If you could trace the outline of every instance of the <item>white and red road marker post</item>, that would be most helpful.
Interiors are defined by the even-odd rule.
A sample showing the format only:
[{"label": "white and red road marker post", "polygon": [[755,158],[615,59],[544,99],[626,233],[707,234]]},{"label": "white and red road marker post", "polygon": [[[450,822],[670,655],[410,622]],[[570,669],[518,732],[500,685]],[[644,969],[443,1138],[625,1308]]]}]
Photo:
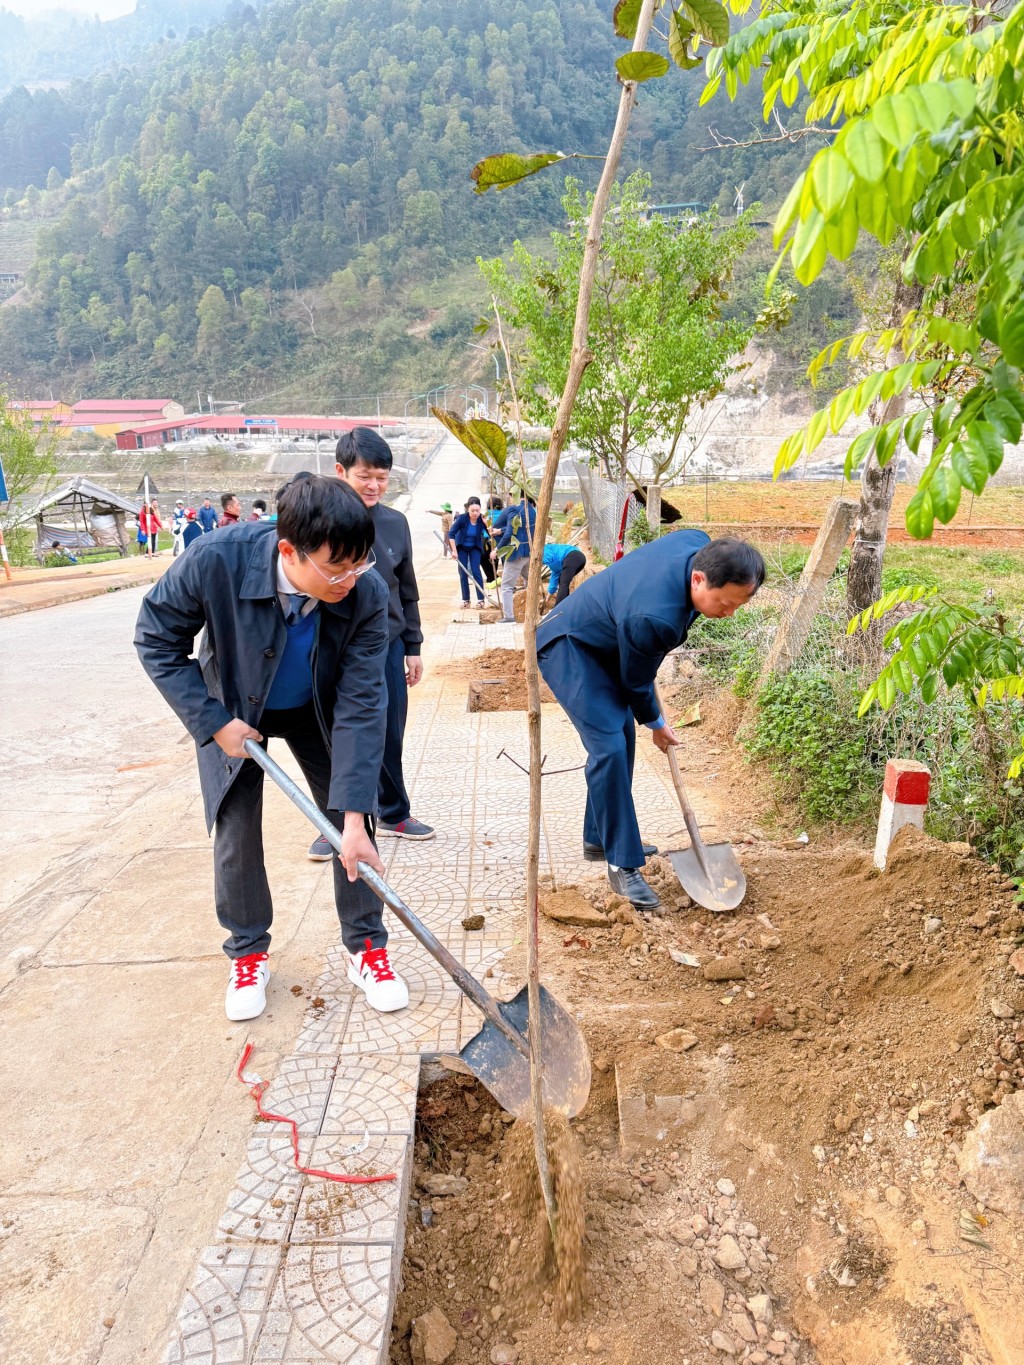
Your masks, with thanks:
[{"label": "white and red road marker post", "polygon": [[930,784],[930,771],[925,764],[912,760],[889,760],[886,765],[883,793],[874,856],[874,866],[880,870],[885,868],[889,846],[897,833],[908,824],[923,830],[924,812],[927,804]]}]

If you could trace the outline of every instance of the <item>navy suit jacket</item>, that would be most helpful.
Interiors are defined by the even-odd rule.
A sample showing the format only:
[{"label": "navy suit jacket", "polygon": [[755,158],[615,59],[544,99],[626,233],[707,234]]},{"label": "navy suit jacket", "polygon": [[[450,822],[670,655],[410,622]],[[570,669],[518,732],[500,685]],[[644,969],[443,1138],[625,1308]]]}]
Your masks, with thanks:
[{"label": "navy suit jacket", "polygon": [[[143,667],[195,740],[208,829],[214,825],[221,803],[246,759],[227,757],[211,736],[232,718],[240,718],[256,729],[284,650],[288,631],[277,595],[277,527],[272,523],[243,523],[200,538],[170,566],[142,601],[134,642]],[[338,603],[319,603],[312,661],[316,718],[331,757],[329,803],[331,810],[373,812],[383,753],[387,704],[383,673],[388,649],[388,589],[380,577],[373,571],[358,578],[351,592]],[[195,638],[203,632],[198,658],[192,657]]]},{"label": "navy suit jacket", "polygon": [[666,655],[681,644],[698,614],[689,596],[692,559],[711,538],[700,530],[675,531],[634,551],[589,579],[547,615],[537,630],[538,652],[560,638],[569,637],[598,656],[602,665],[616,677],[638,722],[644,724],[654,721],[660,714],[653,688],[657,672]]}]

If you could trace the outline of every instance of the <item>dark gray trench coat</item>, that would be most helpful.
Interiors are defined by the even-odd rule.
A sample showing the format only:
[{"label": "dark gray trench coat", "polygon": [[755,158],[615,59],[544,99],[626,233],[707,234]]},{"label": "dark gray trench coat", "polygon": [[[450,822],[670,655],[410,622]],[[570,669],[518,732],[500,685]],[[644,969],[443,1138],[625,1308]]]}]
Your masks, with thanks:
[{"label": "dark gray trench coat", "polygon": [[[274,523],[246,523],[203,536],[175,561],[145,598],[136,624],[135,645],[144,668],[195,741],[208,831],[213,827],[222,801],[246,759],[229,758],[211,738],[230,719],[241,719],[256,728],[285,646],[287,629],[276,590],[277,533]],[[319,724],[331,753],[330,810],[374,813],[386,722],[385,664],[388,647],[388,590],[374,571],[362,576],[339,604],[320,603],[316,613],[316,635],[313,653],[314,699]],[[204,631],[198,659],[190,657],[199,631]]]}]

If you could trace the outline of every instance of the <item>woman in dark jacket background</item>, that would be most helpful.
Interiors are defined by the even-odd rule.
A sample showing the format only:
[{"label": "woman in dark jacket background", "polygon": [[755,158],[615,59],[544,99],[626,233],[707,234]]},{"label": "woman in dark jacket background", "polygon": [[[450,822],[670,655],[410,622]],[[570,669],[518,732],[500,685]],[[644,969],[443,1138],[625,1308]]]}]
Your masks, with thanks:
[{"label": "woman in dark jacket background", "polygon": [[487,535],[487,528],[482,513],[480,498],[473,496],[465,503],[465,510],[454,519],[450,534],[450,543],[461,567],[460,584],[463,608],[470,607],[469,585],[472,578],[476,593],[477,605],[484,605],[484,589],[481,571],[481,559]]}]

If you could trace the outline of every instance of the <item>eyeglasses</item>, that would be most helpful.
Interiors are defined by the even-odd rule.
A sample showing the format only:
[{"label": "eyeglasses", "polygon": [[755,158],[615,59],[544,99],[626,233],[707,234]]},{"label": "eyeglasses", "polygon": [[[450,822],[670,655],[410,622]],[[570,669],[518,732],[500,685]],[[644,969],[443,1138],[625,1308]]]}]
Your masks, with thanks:
[{"label": "eyeglasses", "polygon": [[357,567],[339,575],[329,576],[308,556],[303,556],[306,560],[325,581],[329,585],[337,585],[356,580],[374,567],[376,562],[374,553],[371,549],[366,560]]}]

